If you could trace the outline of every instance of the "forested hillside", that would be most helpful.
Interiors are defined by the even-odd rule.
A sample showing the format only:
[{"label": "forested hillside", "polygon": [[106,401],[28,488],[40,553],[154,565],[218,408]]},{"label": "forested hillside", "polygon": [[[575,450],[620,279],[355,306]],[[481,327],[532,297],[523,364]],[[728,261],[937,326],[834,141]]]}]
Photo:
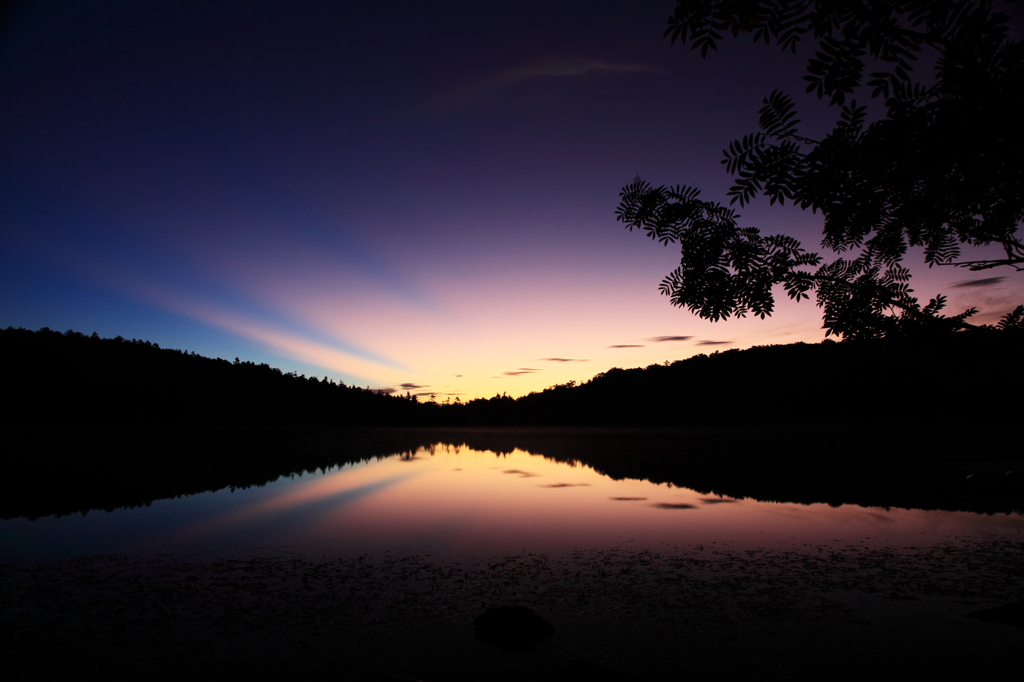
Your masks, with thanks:
[{"label": "forested hillside", "polygon": [[160,425],[165,428],[252,425],[264,428],[391,424],[410,421],[416,407],[412,400],[285,372],[264,364],[210,358],[178,350],[165,349],[146,341],[102,338],[69,331],[63,334],[45,329],[36,332],[11,328],[0,331],[0,351],[4,360],[5,391],[13,395],[17,419],[59,428],[74,424],[87,427],[99,425],[116,426]]},{"label": "forested hillside", "polygon": [[715,353],[644,368],[608,370],[579,385],[571,382],[518,398],[502,396],[443,405],[283,372],[267,365],[207,358],[142,341],[10,328],[0,331],[0,351],[4,360],[5,390],[15,407],[7,414],[19,429],[32,425],[50,432],[70,428],[157,426],[173,430],[203,427],[314,428],[352,426],[694,426],[740,424],[861,423],[905,424],[959,421],[991,423],[1014,421],[1020,407],[1015,391],[1024,334],[1018,330],[981,329],[930,336],[766,346]]}]

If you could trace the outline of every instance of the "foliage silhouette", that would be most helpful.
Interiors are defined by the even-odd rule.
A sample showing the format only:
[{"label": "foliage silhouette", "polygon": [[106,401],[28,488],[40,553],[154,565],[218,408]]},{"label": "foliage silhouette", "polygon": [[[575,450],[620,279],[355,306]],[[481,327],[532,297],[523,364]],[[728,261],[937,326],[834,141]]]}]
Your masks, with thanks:
[{"label": "foliage silhouette", "polygon": [[[823,213],[823,248],[848,256],[828,262],[787,235],[763,236],[756,227],[739,227],[737,212],[714,201],[701,201],[696,187],[655,187],[639,178],[623,188],[616,219],[663,243],[679,243],[682,255],[680,266],[662,281],[661,290],[674,304],[714,321],[753,314],[763,318],[774,311],[773,285],[781,285],[790,299],[806,299],[813,290],[824,313],[825,333],[851,339],[966,328],[975,308],[948,317],[940,314],[946,303],[941,294],[922,307],[909,285],[910,271],[901,264],[910,247],[923,247],[925,263],[982,270],[1004,265],[1024,271],[1024,246],[1017,232],[1024,215],[1024,134],[1018,121],[1024,106],[1024,44],[1008,38],[1008,15],[993,11],[992,0],[781,0],[738,2],[679,0],[665,35],[706,55],[725,34],[751,33],[754,40],[795,52],[800,41],[813,41],[815,52],[807,65],[807,89],[841,110],[834,129],[820,141],[801,135],[792,98],[777,89],[765,98],[759,113],[761,129],[729,144],[722,162],[735,180],[729,203],[744,206],[758,196]],[[867,107],[847,99],[864,86],[883,101],[884,116],[869,123]],[[961,260],[962,246],[1000,246],[1002,257]],[[914,63],[934,59],[934,83],[914,79]]]}]

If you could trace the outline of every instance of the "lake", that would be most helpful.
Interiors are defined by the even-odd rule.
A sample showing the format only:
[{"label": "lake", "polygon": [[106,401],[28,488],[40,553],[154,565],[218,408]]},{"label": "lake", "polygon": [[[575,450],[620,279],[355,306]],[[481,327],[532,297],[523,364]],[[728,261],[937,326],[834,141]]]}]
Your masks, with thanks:
[{"label": "lake", "polygon": [[214,492],[152,502],[151,506],[33,520],[15,519],[1,522],[0,544],[8,554],[61,558],[79,555],[146,552],[201,557],[271,553],[341,557],[384,553],[427,555],[452,560],[522,553],[564,554],[579,549],[694,547],[721,544],[740,548],[816,546],[835,543],[872,547],[935,544],[953,538],[986,535],[1018,538],[1024,526],[1024,516],[818,504],[765,502],[703,494],[684,488],[632,479],[614,480],[584,465],[562,462],[517,449],[501,454],[439,443],[411,452],[279,479],[264,486]]},{"label": "lake", "polygon": [[[881,664],[901,674],[945,674],[971,665],[957,650],[1013,651],[1020,631],[965,615],[1024,598],[1024,515],[769,501],[635,478],[610,476],[566,453],[570,446],[601,462],[601,437],[534,448],[562,454],[550,457],[517,447],[470,447],[453,438],[253,486],[163,499],[142,507],[0,522],[2,555],[3,655],[14,670],[70,674],[89,669],[176,679],[199,667],[222,675],[343,675],[350,679],[380,680],[381,673],[422,680],[547,680],[581,658],[640,680],[751,674],[770,679],[860,679]],[[550,622],[557,633],[527,654],[510,654],[473,639],[472,623],[489,605],[526,604]],[[621,461],[641,439],[627,438],[612,448]]]}]

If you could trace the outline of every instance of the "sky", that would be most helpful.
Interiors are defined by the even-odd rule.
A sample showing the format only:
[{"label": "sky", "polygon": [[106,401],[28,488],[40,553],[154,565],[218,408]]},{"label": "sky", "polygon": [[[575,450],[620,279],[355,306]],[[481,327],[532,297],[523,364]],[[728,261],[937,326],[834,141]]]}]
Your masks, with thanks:
[{"label": "sky", "polygon": [[[503,393],[517,396],[619,367],[645,366],[723,349],[824,339],[819,307],[778,297],[774,316],[710,323],[670,304],[657,285],[678,263],[678,252],[625,229],[614,218],[621,188],[638,175],[652,183],[697,185],[703,198],[724,201],[731,181],[720,162],[728,142],[756,129],[760,100],[777,87],[794,95],[808,135],[828,131],[837,114],[802,91],[807,49],[792,56],[742,40],[725,42],[707,59],[662,37],[672,0],[472,2],[22,2],[8,18],[0,43],[0,327],[53,328],[141,339],[214,357],[249,360],[360,386],[463,400]],[[925,267],[913,259],[914,287],[923,300],[944,292],[953,313],[976,305],[978,322],[993,322],[1024,300],[1024,275]],[[821,238],[821,216],[757,202],[743,209],[741,223],[796,236],[815,251]]]}]

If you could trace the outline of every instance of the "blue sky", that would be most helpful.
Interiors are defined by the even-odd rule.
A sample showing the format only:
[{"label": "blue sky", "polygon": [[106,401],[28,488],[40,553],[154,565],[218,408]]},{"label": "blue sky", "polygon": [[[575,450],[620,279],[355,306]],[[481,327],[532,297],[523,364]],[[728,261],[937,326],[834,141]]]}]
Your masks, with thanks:
[{"label": "blue sky", "polygon": [[[727,142],[755,129],[761,99],[778,86],[796,95],[809,135],[829,129],[836,113],[801,95],[804,56],[728,41],[708,60],[661,37],[673,2],[642,2],[523,2],[504,7],[488,3],[26,2],[5,32],[0,53],[0,325],[56,328],[141,338],[214,356],[249,359],[353,383],[469,398],[503,392],[516,395],[619,366],[647,365],[711,349],[822,339],[820,312],[812,303],[781,303],[774,318],[711,324],[670,306],[656,286],[677,262],[676,254],[623,229],[613,218],[620,188],[638,174],[656,184],[692,184],[720,201],[731,182],[719,161]],[[944,290],[954,308],[979,305],[987,322],[1024,300],[1020,275],[919,268],[916,287],[925,298]],[[821,217],[757,203],[743,211],[745,221],[769,232],[786,231],[817,247]],[[1005,278],[977,286],[954,286],[995,276]]]}]

